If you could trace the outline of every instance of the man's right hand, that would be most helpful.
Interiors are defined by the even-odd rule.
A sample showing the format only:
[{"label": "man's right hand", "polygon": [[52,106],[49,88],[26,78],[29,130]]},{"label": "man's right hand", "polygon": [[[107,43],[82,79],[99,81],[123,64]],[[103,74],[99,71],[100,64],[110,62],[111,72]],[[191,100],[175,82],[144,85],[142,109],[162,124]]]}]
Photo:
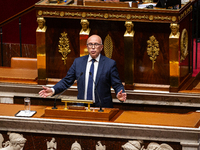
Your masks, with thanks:
[{"label": "man's right hand", "polygon": [[42,88],[44,89],[40,91],[39,94],[41,97],[45,98],[49,96],[52,96],[53,94],[53,92],[51,88],[45,87],[43,86]]}]

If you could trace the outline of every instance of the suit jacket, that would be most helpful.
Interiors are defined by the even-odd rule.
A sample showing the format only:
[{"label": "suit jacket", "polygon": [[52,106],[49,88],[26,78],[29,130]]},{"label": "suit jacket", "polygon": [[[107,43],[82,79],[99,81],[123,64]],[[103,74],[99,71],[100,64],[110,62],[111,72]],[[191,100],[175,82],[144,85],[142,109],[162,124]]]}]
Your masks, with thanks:
[{"label": "suit jacket", "polygon": [[[118,71],[116,66],[116,62],[113,60],[101,55],[100,57],[95,83],[96,83],[95,100],[95,106],[99,106],[99,99],[97,94],[96,91],[100,94],[99,95],[102,105],[102,107],[106,107],[111,108],[113,107],[111,92],[111,86],[115,91],[116,95],[120,90],[123,90],[124,92],[124,88],[119,77]],[[75,59],[66,76],[53,87],[55,90],[55,94],[57,94],[68,88],[73,84],[75,80],[79,79],[77,83],[78,89],[78,93],[77,98],[80,99],[84,99],[85,85],[85,72],[88,58],[88,54],[87,56],[80,57]],[[81,73],[83,73],[83,74],[80,78]]]}]

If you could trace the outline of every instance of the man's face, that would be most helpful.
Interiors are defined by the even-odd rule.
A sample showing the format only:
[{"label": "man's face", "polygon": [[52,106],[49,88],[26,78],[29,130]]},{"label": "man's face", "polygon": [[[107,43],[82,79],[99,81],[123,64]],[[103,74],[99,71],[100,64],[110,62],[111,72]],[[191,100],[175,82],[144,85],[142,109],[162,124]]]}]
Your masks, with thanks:
[{"label": "man's face", "polygon": [[[92,36],[88,38],[87,43],[87,48],[90,55],[93,59],[96,59],[102,50],[103,48],[102,42],[100,37],[96,35],[92,35]],[[91,44],[93,46],[88,46]]]}]

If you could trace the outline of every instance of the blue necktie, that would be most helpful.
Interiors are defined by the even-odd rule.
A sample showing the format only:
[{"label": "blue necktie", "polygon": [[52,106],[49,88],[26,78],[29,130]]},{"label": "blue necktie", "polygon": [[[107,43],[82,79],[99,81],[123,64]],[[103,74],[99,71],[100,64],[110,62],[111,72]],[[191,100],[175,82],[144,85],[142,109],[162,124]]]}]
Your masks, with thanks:
[{"label": "blue necktie", "polygon": [[93,94],[93,79],[94,69],[94,65],[95,59],[92,59],[92,63],[90,68],[89,77],[88,83],[87,96],[87,100],[93,100],[92,94],[93,96],[92,92]]}]

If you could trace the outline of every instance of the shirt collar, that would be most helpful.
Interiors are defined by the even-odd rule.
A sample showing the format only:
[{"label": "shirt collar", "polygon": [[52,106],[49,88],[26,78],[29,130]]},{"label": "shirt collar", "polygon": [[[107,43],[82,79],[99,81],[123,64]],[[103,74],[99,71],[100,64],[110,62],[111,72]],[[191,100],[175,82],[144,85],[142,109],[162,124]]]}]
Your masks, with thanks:
[{"label": "shirt collar", "polygon": [[[95,59],[98,63],[101,55],[101,54],[99,54],[97,58]],[[88,61],[88,62],[92,60],[92,58],[89,54]]]}]

